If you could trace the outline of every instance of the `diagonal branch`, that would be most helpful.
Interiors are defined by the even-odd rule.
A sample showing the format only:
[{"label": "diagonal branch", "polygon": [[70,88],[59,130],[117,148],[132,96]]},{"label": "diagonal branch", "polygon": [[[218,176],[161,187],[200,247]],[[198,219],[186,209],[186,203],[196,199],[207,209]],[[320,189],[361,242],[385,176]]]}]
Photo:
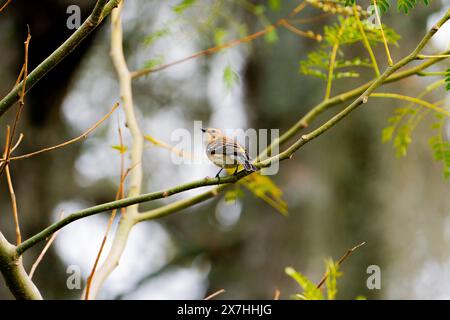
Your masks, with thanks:
[{"label": "diagonal branch", "polygon": [[12,0],[7,0],[0,8],[0,12],[1,12],[9,5]]},{"label": "diagonal branch", "polygon": [[102,21],[121,0],[109,0],[109,3],[105,0],[98,0],[91,14],[77,30],[58,48],[42,62],[28,75],[25,87],[23,81],[13,88],[0,102],[0,117],[16,102],[19,100],[19,93],[23,90],[27,92],[51,70],[58,64],[78,46]]},{"label": "diagonal branch", "polygon": [[[11,157],[10,160],[20,160],[24,159],[43,153],[55,150],[56,149],[67,146],[78,141],[86,138],[98,127],[116,110],[119,105],[117,102],[110,111],[103,117],[93,125],[80,135],[76,137],[62,143],[52,146],[48,147],[29,153],[17,156]],[[4,161],[4,159],[0,159],[0,161]]]},{"label": "diagonal branch", "polygon": [[[284,26],[293,31],[293,27],[289,28],[289,24],[286,19],[293,16],[297,14],[304,9],[308,2],[303,2],[294,8],[288,15],[287,18],[280,19],[274,23],[269,25],[265,28],[251,34],[238,39],[233,40],[227,43],[223,44],[200,51],[184,58],[156,67],[146,68],[132,72],[131,75],[134,80],[138,78],[146,75],[164,70],[168,68],[202,56],[213,54],[226,49],[234,47],[243,43],[247,43],[261,37],[266,34],[271,32],[280,26]],[[309,33],[306,37],[312,38],[319,41],[319,37]],[[298,34],[304,36],[302,33],[296,32]]]},{"label": "diagonal branch", "polygon": [[[366,242],[363,242],[359,244],[350,249],[348,249],[346,253],[337,261],[337,265],[339,266],[356,250],[366,244]],[[319,289],[324,284],[327,279],[329,275],[327,271],[323,276],[319,282],[316,287]]]}]

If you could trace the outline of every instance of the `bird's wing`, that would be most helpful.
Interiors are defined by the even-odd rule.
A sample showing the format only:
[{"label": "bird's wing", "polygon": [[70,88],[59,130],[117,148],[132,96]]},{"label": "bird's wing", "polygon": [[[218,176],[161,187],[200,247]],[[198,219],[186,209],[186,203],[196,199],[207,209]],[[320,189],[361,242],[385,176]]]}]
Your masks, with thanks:
[{"label": "bird's wing", "polygon": [[246,150],[236,141],[232,139],[225,137],[221,137],[211,141],[207,146],[207,152],[210,154],[233,155],[246,157]]}]

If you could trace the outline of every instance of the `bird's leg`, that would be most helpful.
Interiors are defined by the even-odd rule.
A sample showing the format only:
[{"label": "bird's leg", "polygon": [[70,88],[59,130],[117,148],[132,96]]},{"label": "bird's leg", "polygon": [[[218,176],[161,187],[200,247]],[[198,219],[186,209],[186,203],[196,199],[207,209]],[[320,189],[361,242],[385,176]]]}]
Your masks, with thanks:
[{"label": "bird's leg", "polygon": [[236,166],[236,168],[233,174],[234,175],[236,175],[238,171],[239,166]]},{"label": "bird's leg", "polygon": [[219,178],[220,180],[220,177],[219,176],[223,169],[222,167],[216,175],[215,178]]}]

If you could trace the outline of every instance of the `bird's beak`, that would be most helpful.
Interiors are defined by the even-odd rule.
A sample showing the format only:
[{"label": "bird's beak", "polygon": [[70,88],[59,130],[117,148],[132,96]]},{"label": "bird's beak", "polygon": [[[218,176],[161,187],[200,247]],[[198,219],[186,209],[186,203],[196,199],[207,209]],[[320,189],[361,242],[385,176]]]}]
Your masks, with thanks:
[{"label": "bird's beak", "polygon": [[202,132],[206,132],[206,129],[202,128],[201,129]]}]

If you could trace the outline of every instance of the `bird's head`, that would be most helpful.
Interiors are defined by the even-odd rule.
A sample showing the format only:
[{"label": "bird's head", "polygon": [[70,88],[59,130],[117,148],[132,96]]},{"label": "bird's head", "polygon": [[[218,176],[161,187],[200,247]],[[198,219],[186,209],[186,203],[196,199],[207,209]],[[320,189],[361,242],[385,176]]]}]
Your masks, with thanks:
[{"label": "bird's head", "polygon": [[223,136],[223,134],[221,130],[216,128],[201,128],[202,132],[206,133],[205,134],[205,141],[210,141],[219,137]]}]

